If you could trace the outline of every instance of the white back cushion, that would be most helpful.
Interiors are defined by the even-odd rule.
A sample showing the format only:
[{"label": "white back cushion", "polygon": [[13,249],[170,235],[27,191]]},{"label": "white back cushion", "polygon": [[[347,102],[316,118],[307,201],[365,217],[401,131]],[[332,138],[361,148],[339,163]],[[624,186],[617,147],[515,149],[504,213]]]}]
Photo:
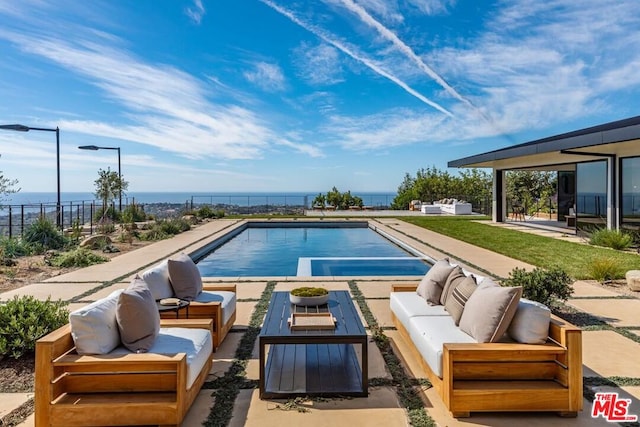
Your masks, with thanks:
[{"label": "white back cushion", "polygon": [[169,272],[167,259],[166,260],[142,273],[141,278],[145,281],[153,296],[154,300],[158,300],[173,297],[174,293],[169,278]]},{"label": "white back cushion", "polygon": [[70,313],[69,320],[71,327],[71,332],[76,348],[77,354],[107,354],[120,345],[120,336],[118,326],[116,320],[116,308],[119,296],[123,290],[116,290],[107,297],[94,302]]}]

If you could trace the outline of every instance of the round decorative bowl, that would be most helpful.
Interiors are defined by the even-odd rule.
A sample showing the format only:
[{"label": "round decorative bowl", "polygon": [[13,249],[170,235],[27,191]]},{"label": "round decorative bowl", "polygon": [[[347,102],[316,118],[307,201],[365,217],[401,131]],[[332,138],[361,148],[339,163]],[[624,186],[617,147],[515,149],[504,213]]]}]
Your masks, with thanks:
[{"label": "round decorative bowl", "polygon": [[326,304],[328,302],[329,296],[328,294],[324,295],[316,296],[296,296],[290,294],[290,303],[301,306],[314,306]]}]

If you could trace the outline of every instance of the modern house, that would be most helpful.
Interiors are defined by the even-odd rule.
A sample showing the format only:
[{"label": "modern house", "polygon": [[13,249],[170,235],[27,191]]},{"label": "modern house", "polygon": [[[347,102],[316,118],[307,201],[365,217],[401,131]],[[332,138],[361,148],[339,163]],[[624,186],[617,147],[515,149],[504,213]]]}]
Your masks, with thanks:
[{"label": "modern house", "polygon": [[618,229],[624,228],[636,230],[640,229],[640,116],[630,118],[558,135],[472,156],[450,161],[448,167],[493,168],[493,221],[504,222],[507,217],[507,205],[505,185],[506,171],[519,170],[558,171],[558,220],[563,220],[568,216],[573,219],[575,214],[575,225],[579,228],[590,225]]}]

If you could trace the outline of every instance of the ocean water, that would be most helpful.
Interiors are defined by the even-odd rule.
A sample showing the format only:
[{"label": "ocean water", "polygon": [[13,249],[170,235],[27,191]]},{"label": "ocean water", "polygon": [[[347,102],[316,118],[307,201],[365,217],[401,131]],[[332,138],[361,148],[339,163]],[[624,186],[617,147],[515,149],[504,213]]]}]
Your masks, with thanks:
[{"label": "ocean water", "polygon": [[[123,204],[128,204],[134,201],[141,204],[159,203],[182,204],[186,203],[203,204],[224,204],[240,206],[279,205],[303,205],[310,207],[313,200],[319,192],[286,192],[263,193],[237,192],[213,192],[209,193],[201,192],[128,192],[123,198]],[[49,204],[56,203],[57,196],[56,192],[20,192],[6,196],[2,203],[4,205],[24,205],[45,203]],[[361,197],[366,206],[389,206],[392,202],[397,193],[351,192],[355,196]],[[60,201],[64,204],[95,200],[93,193],[85,192],[62,192]]]}]

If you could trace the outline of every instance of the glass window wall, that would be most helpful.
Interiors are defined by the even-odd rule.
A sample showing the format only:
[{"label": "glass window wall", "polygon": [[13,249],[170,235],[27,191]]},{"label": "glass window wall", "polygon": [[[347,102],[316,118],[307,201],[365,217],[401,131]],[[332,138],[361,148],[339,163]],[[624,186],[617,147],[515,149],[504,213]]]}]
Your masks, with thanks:
[{"label": "glass window wall", "polygon": [[622,210],[622,227],[636,230],[640,229],[640,157],[635,157],[631,158],[624,158],[621,162],[622,184],[621,192],[622,196],[621,206]]},{"label": "glass window wall", "polygon": [[577,225],[578,229],[589,229],[606,227],[607,219],[607,161],[596,161],[594,162],[578,163],[576,171],[576,203]]}]

